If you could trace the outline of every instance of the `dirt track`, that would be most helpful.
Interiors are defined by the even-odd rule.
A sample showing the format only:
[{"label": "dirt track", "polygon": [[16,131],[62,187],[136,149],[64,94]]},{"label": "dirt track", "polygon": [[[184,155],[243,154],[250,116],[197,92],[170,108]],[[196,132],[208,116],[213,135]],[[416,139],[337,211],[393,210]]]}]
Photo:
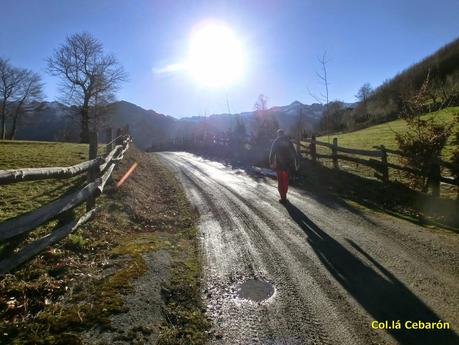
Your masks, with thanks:
[{"label": "dirt track", "polygon": [[[216,326],[210,343],[220,344],[459,344],[459,236],[446,231],[425,229],[408,222],[388,216],[362,211],[333,196],[315,194],[294,189],[289,190],[290,205],[284,206],[279,203],[274,180],[258,176],[186,153],[161,153],[162,160],[174,169],[200,215],[200,228],[204,270],[203,293],[210,317]],[[237,293],[242,282],[255,278],[271,282],[275,289],[274,295],[263,302],[253,302],[239,298]],[[448,321],[451,326],[451,330],[408,330],[403,327],[406,320],[415,321]],[[382,321],[401,321],[402,329],[380,330],[370,328],[373,320]]]}]

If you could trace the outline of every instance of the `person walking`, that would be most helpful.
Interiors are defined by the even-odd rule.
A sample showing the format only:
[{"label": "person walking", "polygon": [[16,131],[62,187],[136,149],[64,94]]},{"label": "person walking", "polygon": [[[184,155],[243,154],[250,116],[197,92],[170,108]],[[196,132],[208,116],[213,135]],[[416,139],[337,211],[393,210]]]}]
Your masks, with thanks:
[{"label": "person walking", "polygon": [[287,195],[289,180],[289,174],[297,170],[298,166],[297,154],[295,149],[289,138],[281,128],[277,132],[277,137],[272,144],[271,151],[270,150],[269,160],[271,168],[277,172],[278,189],[280,197],[279,203],[287,203]]}]

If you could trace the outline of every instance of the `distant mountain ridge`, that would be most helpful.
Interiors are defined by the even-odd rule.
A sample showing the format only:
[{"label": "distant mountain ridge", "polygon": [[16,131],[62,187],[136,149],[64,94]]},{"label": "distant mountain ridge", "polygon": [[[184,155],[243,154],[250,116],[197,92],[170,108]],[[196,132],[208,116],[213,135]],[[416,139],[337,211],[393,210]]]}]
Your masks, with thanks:
[{"label": "distant mountain ridge", "polygon": [[[249,133],[253,128],[253,111],[236,114],[216,114],[206,117],[194,116],[179,119],[150,110],[145,109],[127,101],[120,101],[112,103],[106,125],[117,129],[128,124],[136,145],[144,149],[157,144],[167,142],[174,138],[189,136],[205,127],[209,132],[218,133],[231,131],[235,127],[238,118],[243,121]],[[41,102],[34,107],[38,110],[21,118],[16,138],[20,140],[63,141],[78,141],[79,127],[78,117],[70,116],[73,109],[55,101],[53,102]],[[285,106],[276,106],[268,109],[267,113],[272,114],[278,121],[281,128],[289,131],[300,113],[302,113],[309,128],[313,128],[319,121],[323,111],[323,105],[315,103],[310,105],[305,104],[295,101]]]},{"label": "distant mountain ridge", "polygon": [[[329,113],[327,120],[332,118],[331,124],[327,121],[326,132],[354,130],[397,118],[403,109],[405,103],[417,94],[423,83],[428,82],[431,101],[426,103],[426,107],[449,105],[459,105],[459,38],[458,38],[385,82],[373,91],[366,102],[354,103],[342,103],[343,107],[334,113]],[[217,134],[230,131],[235,128],[238,121],[242,120],[249,134],[255,130],[254,112],[250,111],[237,114],[214,114],[206,117],[198,116],[185,117],[180,119],[145,109],[126,101],[112,103],[107,125],[113,128],[129,126],[135,142],[141,148],[146,148],[178,138],[200,135],[205,132]],[[79,125],[78,118],[68,116],[72,109],[58,102],[42,102],[34,106],[35,111],[20,119],[15,139],[53,141],[78,141]],[[280,127],[289,132],[297,126],[298,115],[302,114],[304,122],[300,127],[312,130],[318,130],[324,110],[324,105],[316,103],[309,105],[295,101],[288,105],[272,107],[266,111],[277,120]]]},{"label": "distant mountain ridge", "polygon": [[[184,134],[183,131],[192,128],[195,130],[197,126],[205,124],[206,128],[212,132],[226,132],[235,128],[238,119],[242,120],[245,125],[248,132],[249,133],[254,131],[254,111],[249,111],[236,114],[230,114],[226,113],[220,114],[214,114],[206,117],[202,116],[197,116],[181,118],[179,122],[193,125],[183,129],[183,125],[177,127],[177,136],[180,137]],[[288,132],[291,130],[299,115],[302,114],[306,123],[308,129],[313,129],[318,123],[323,111],[323,105],[316,103],[309,105],[304,104],[298,101],[295,101],[290,104],[285,106],[274,106],[266,110],[266,113],[273,116],[278,122],[280,127]]]}]

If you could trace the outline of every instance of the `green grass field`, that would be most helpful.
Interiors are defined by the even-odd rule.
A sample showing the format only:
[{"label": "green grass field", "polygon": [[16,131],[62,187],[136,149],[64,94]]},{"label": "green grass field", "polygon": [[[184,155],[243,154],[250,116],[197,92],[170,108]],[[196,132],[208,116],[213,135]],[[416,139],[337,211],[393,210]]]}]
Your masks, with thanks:
[{"label": "green grass field", "polygon": [[[12,274],[0,277],[0,333],[7,344],[82,344],[86,338],[85,332],[97,326],[110,331],[111,316],[129,311],[122,295],[131,294],[135,298],[134,287],[135,281],[146,272],[148,266],[142,254],[168,250],[171,264],[161,269],[168,270],[164,299],[164,311],[166,318],[159,328],[141,326],[142,332],[134,321],[122,326],[133,342],[141,344],[142,334],[158,333],[162,344],[178,344],[187,339],[186,343],[203,344],[207,338],[209,322],[204,314],[199,292],[200,264],[194,213],[179,182],[175,179],[174,174],[161,164],[158,159],[132,146],[113,172],[113,180],[107,184],[103,194],[96,200],[99,210],[92,221],[80,227],[66,238],[47,249]],[[14,142],[0,142],[0,170],[7,169],[53,166],[69,166],[87,159],[88,145],[64,143]],[[82,178],[21,182],[0,187],[0,222],[40,206],[60,196],[74,186],[85,183],[85,173]],[[52,220],[29,233],[26,241],[30,241],[47,233],[56,226],[57,220]],[[114,185],[134,162],[140,163],[134,174],[119,189]],[[74,210],[78,215],[83,212],[84,204]],[[119,337],[120,333],[116,332],[113,337]]]},{"label": "green grass field", "polygon": [[[84,144],[40,142],[16,141],[0,141],[0,170],[24,168],[68,166],[79,163],[88,159],[88,145]],[[0,191],[0,221],[2,221],[20,214],[34,209],[52,200],[57,198],[72,186],[80,184],[84,178],[80,176],[68,179],[64,179],[60,180],[54,179],[39,181],[22,182],[1,186]]]},{"label": "green grass field", "polygon": [[[397,143],[395,139],[396,133],[403,133],[407,127],[405,121],[399,119],[352,132],[335,134],[318,137],[318,141],[331,142],[334,137],[338,138],[338,145],[342,147],[360,149],[367,149],[372,150],[376,146],[383,145],[388,148],[393,149],[397,149]],[[340,169],[366,177],[374,178],[374,169],[359,164],[340,160],[339,163]],[[436,112],[424,115],[424,117],[435,117],[436,121],[448,123],[454,123],[455,117],[459,112],[459,107],[449,107]],[[453,140],[452,135],[442,153],[442,158],[448,162],[451,157],[454,149]],[[442,184],[441,189],[442,196],[454,198],[457,192],[455,186]],[[407,182],[405,177],[399,170],[390,169],[389,173],[391,181],[396,180],[403,182]],[[400,157],[396,155],[388,154],[388,161],[396,164],[400,164]],[[331,154],[331,149],[321,146],[317,146],[317,152],[321,154]],[[332,161],[329,159],[320,159],[320,162],[327,167],[332,167]],[[445,168],[442,175],[449,176],[450,172]],[[454,130],[459,131],[459,125],[456,124]],[[352,155],[351,156],[368,159],[367,157]]]},{"label": "green grass field", "polygon": [[25,141],[0,141],[0,170],[21,168],[55,166],[66,166],[76,164],[87,159],[88,155],[88,145],[84,144],[49,142]]},{"label": "green grass field", "polygon": [[[318,140],[327,142],[329,137],[331,141],[334,137],[338,138],[338,145],[344,147],[366,149],[373,149],[373,146],[385,145],[388,148],[393,149],[397,149],[397,144],[395,138],[396,133],[403,133],[406,129],[406,122],[400,119],[373,126],[360,130],[352,132],[319,137]],[[454,116],[459,113],[459,107],[451,107],[440,110],[440,111],[424,115],[424,117],[435,117],[436,121],[441,122],[450,123],[454,121]],[[453,149],[452,136],[442,154],[444,159],[449,160]],[[459,125],[456,125],[456,130],[459,130]]]}]

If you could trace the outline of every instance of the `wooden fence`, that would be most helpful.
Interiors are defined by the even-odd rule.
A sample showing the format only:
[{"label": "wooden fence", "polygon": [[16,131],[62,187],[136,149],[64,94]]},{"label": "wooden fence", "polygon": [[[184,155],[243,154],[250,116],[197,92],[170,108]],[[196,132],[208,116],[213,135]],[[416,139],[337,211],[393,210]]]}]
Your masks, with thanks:
[{"label": "wooden fence", "polygon": [[[333,143],[329,143],[318,141],[314,136],[311,138],[304,138],[300,141],[297,141],[297,150],[302,154],[309,155],[312,161],[316,161],[319,159],[332,159],[333,169],[339,169],[339,160],[354,162],[371,168],[375,170],[374,176],[384,182],[388,182],[390,178],[390,169],[408,172],[415,175],[427,177],[434,196],[439,196],[440,192],[440,183],[444,183],[452,185],[459,186],[459,181],[451,177],[441,176],[441,168],[446,168],[450,170],[453,168],[453,164],[437,159],[433,161],[428,173],[413,168],[392,163],[388,161],[388,154],[403,156],[401,151],[386,148],[382,145],[378,146],[373,146],[374,150],[355,149],[338,146],[338,138],[333,138]],[[317,146],[327,147],[331,151],[330,154],[321,154],[317,152]],[[346,155],[344,154],[350,154],[359,156],[368,157],[368,159]],[[310,143],[307,145],[302,142]]]},{"label": "wooden fence", "polygon": [[[456,186],[459,186],[459,181],[451,177],[441,175],[442,168],[453,170],[453,164],[438,159],[433,162],[430,169],[427,173],[410,167],[393,163],[388,159],[389,155],[403,156],[401,151],[385,148],[383,145],[375,147],[371,150],[342,147],[338,145],[338,139],[334,138],[332,143],[317,141],[314,135],[312,138],[298,138],[296,141],[297,150],[302,156],[309,155],[311,160],[316,162],[320,159],[331,159],[334,169],[340,169],[339,160],[356,163],[370,168],[374,170],[374,176],[384,182],[389,182],[390,178],[390,169],[394,170],[408,172],[415,175],[427,177],[429,182],[430,187],[434,196],[440,196],[440,184],[443,183]],[[235,154],[254,164],[267,161],[267,155],[269,151],[269,145],[265,145],[265,150],[261,150],[255,143],[245,140],[236,140],[227,136],[207,135],[186,140],[177,138],[173,140],[169,143],[155,149],[159,151],[164,150],[183,150],[201,154],[201,153],[228,158],[234,158]],[[317,150],[317,145],[330,149],[330,154],[319,153]],[[255,155],[254,151],[260,151]]]},{"label": "wooden fence", "polygon": [[[8,272],[29,260],[48,247],[64,238],[84,223],[88,221],[94,216],[97,209],[95,205],[95,198],[101,194],[117,163],[124,157],[124,153],[128,150],[131,137],[127,135],[123,135],[106,145],[106,154],[73,166],[67,167],[32,168],[9,170],[0,170],[0,185],[29,181],[36,181],[46,179],[63,179],[73,177],[84,173],[88,173],[88,183],[80,189],[55,200],[36,209],[0,223],[0,242],[5,243],[2,254],[3,258],[0,262],[0,274]],[[17,252],[13,251],[26,239],[27,234],[39,226],[57,217],[68,213],[86,201],[86,213],[79,218],[62,225],[45,236],[26,245]]]}]

